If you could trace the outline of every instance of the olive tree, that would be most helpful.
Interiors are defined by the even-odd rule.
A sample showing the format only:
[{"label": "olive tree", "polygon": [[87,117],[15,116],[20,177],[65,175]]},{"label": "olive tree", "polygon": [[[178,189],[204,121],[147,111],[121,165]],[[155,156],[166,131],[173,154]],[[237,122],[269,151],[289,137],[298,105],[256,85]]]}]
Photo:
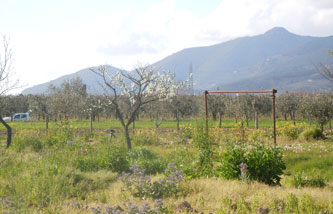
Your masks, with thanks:
[{"label": "olive tree", "polygon": [[309,94],[305,96],[302,98],[299,111],[303,116],[311,121],[316,121],[321,129],[323,131],[325,123],[326,125],[332,117],[333,113],[333,101],[332,97],[325,93],[317,93],[315,94]]},{"label": "olive tree", "polygon": [[[124,130],[128,151],[132,148],[129,132],[129,127],[135,119],[140,109],[147,104],[155,101],[168,99],[175,96],[176,92],[183,84],[183,82],[177,83],[175,81],[175,75],[170,72],[160,72],[152,66],[139,66],[130,72],[120,71],[112,74],[108,71],[107,66],[100,66],[96,68],[91,68],[91,70],[102,78],[107,90],[111,95],[110,104],[115,108],[116,114]],[[125,98],[128,102],[129,115],[127,121],[123,113],[125,113],[121,107],[121,100]]]},{"label": "olive tree", "polygon": [[301,97],[296,95],[298,94],[292,93],[285,93],[278,95],[276,101],[277,105],[277,110],[280,114],[284,116],[285,120],[287,120],[287,116],[289,115],[291,120],[295,121],[295,114],[298,109],[299,101],[299,97]]},{"label": "olive tree", "polygon": [[225,113],[226,109],[226,104],[228,100],[229,98],[230,100],[230,95],[225,95],[218,94],[220,95],[212,95],[208,96],[208,103],[209,103],[208,107],[208,111],[211,112],[213,119],[216,120],[218,115],[219,121],[219,128],[221,128],[222,122],[222,117]]},{"label": "olive tree", "polygon": [[14,76],[12,64],[13,63],[12,50],[10,47],[8,38],[5,36],[1,36],[0,41],[0,122],[6,127],[7,131],[7,148],[10,146],[12,137],[12,130],[10,126],[3,120],[3,114],[2,110],[3,102],[4,102],[2,98],[10,91],[18,87],[18,80],[15,80],[13,74]]}]

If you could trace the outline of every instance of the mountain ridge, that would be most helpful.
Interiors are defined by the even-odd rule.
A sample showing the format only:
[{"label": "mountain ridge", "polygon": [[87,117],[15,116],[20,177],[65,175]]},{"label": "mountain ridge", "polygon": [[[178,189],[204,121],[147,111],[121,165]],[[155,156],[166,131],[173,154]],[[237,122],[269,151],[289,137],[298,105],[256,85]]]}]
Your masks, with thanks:
[{"label": "mountain ridge", "polygon": [[[196,47],[187,48],[172,54],[156,62],[152,65],[165,70],[170,70],[175,73],[178,80],[187,78],[192,69],[196,90],[213,89],[219,88],[222,90],[244,90],[267,89],[275,88],[281,91],[310,91],[323,90],[331,87],[330,82],[321,77],[316,67],[317,63],[330,64],[333,62],[333,57],[329,55],[327,51],[333,48],[333,36],[324,37],[302,36],[294,34],[282,27],[275,27],[262,34],[237,38],[224,42],[208,46]],[[45,89],[46,85],[51,83],[55,85],[59,84],[59,81],[76,76],[83,76],[83,82],[88,85],[88,92],[93,93],[99,93],[101,89],[89,90],[89,88],[97,87],[96,84],[89,80],[93,79],[93,73],[86,68],[72,74],[63,76],[51,81],[24,90],[22,94],[38,93],[45,93]],[[112,71],[121,70],[117,68],[110,66]]]}]

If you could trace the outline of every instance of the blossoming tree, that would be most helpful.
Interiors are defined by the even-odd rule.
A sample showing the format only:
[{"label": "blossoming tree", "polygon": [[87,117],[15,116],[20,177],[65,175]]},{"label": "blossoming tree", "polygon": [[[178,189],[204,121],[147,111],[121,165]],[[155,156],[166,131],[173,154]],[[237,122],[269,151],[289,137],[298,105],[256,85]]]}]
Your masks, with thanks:
[{"label": "blossoming tree", "polygon": [[12,130],[10,126],[4,121],[2,117],[3,97],[5,95],[11,90],[12,90],[18,87],[18,80],[14,80],[13,77],[14,73],[12,69],[12,64],[13,60],[12,55],[12,51],[9,44],[9,39],[5,36],[3,36],[2,37],[0,33],[1,38],[0,39],[1,46],[0,44],[0,122],[6,127],[7,131],[7,148],[10,146],[12,137]]},{"label": "blossoming tree", "polygon": [[[175,96],[178,89],[184,86],[187,81],[181,82],[175,82],[175,74],[173,74],[169,71],[165,72],[160,72],[152,66],[138,66],[135,70],[130,72],[120,71],[114,74],[110,74],[107,70],[107,66],[100,66],[96,68],[91,68],[92,71],[102,77],[103,81],[106,86],[107,91],[111,92],[112,97],[110,98],[109,103],[115,110],[117,117],[120,121],[124,130],[128,151],[132,148],[129,132],[129,126],[134,122],[141,107],[149,103],[161,100],[165,100]],[[127,111],[128,118],[125,120],[125,114],[124,110],[121,106],[121,102],[124,98],[129,100]]]}]

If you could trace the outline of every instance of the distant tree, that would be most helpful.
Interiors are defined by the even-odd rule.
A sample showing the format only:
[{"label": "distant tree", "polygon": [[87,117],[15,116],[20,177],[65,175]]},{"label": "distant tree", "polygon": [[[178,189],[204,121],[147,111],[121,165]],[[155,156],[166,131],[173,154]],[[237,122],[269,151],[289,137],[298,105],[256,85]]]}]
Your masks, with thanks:
[{"label": "distant tree", "polygon": [[14,75],[12,67],[13,59],[12,54],[12,50],[10,47],[8,38],[5,36],[1,36],[0,41],[0,95],[0,122],[6,127],[7,131],[7,148],[10,146],[12,137],[12,130],[10,126],[3,120],[3,114],[2,110],[3,102],[4,102],[2,98],[10,91],[18,87],[18,80],[14,79]]},{"label": "distant tree", "polygon": [[[320,74],[325,78],[333,83],[333,70],[331,66],[322,64],[319,64],[319,68],[318,69]],[[329,51],[331,50],[327,51],[333,56],[333,51]]]},{"label": "distant tree", "polygon": [[208,110],[211,114],[214,120],[216,120],[218,116],[219,120],[219,128],[221,128],[222,122],[222,117],[225,113],[226,111],[226,107],[228,99],[230,99],[230,96],[226,95],[220,95],[222,94],[217,95],[213,95],[213,94],[208,96]]},{"label": "distant tree", "polygon": [[314,94],[309,94],[307,95],[302,98],[300,107],[299,111],[302,115],[304,117],[311,121],[316,121],[321,129],[324,130],[324,125],[327,124],[332,117],[333,115],[333,96],[328,96],[328,94],[326,93],[318,93]]},{"label": "distant tree", "polygon": [[52,112],[51,111],[51,98],[49,95],[45,95],[43,94],[41,95],[31,95],[29,98],[29,106],[33,113],[34,114],[39,118],[37,119],[39,119],[41,115],[45,120],[45,125],[47,130],[48,128],[48,127],[50,116]]},{"label": "distant tree", "polygon": [[[106,86],[107,86],[108,90],[112,95],[110,102],[115,109],[117,117],[120,121],[124,130],[128,151],[132,148],[129,132],[129,127],[136,118],[140,109],[149,103],[158,101],[159,100],[168,99],[175,96],[176,92],[182,85],[182,83],[176,83],[174,79],[175,75],[169,72],[161,73],[151,66],[140,66],[131,72],[118,72],[114,74],[110,74],[107,70],[106,66],[101,66],[97,68],[91,68],[92,71],[102,77]],[[124,111],[121,107],[122,99],[127,99],[129,112],[127,122],[126,120]]]},{"label": "distant tree", "polygon": [[235,106],[237,110],[236,114],[238,114],[238,117],[242,119],[241,120],[242,126],[246,121],[247,126],[250,119],[253,114],[252,97],[248,94],[243,94],[245,95],[240,95],[235,97],[236,106]]},{"label": "distant tree", "polygon": [[276,97],[277,109],[277,111],[283,116],[286,121],[289,114],[291,120],[295,121],[295,115],[298,108],[300,96],[294,93],[283,93]]},{"label": "distant tree", "polygon": [[183,95],[178,95],[173,97],[167,105],[169,110],[173,115],[177,122],[177,130],[179,134],[180,128],[180,120],[186,116],[193,116],[197,114],[199,110],[199,108],[194,95],[189,95],[181,94]]},{"label": "distant tree", "polygon": [[255,95],[257,96],[252,96],[252,105],[254,112],[255,128],[258,129],[258,122],[259,114],[267,115],[268,114],[272,111],[272,102],[270,97],[266,95]]},{"label": "distant tree", "polygon": [[106,103],[102,101],[104,100],[103,97],[95,95],[87,95],[85,100],[84,107],[84,112],[85,112],[89,115],[90,121],[90,130],[92,133],[93,129],[93,121],[95,121],[95,117],[103,111],[106,104]]},{"label": "distant tree", "polygon": [[49,89],[51,96],[51,100],[50,100],[52,108],[51,111],[54,112],[56,117],[58,116],[66,118],[71,117],[84,117],[84,109],[85,99],[87,95],[86,86],[82,81],[83,80],[79,77],[72,79],[63,81],[60,87],[58,87],[51,85]]}]

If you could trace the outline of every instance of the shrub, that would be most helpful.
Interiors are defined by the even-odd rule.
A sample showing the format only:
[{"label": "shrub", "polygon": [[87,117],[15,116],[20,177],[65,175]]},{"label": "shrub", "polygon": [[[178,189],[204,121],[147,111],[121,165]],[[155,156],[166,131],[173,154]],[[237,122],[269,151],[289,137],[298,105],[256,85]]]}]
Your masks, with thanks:
[{"label": "shrub", "polygon": [[[91,207],[91,211],[92,213],[96,213],[115,214],[113,213],[122,214],[126,213],[130,214],[134,214],[138,213],[143,214],[157,214],[170,213],[168,209],[163,205],[163,201],[160,199],[156,199],[154,204],[154,208],[151,208],[149,204],[145,202],[141,207],[137,204],[133,203],[129,201],[128,204],[129,205],[123,204],[123,208],[118,205],[114,206],[105,206],[104,208],[105,212],[102,212],[103,209],[99,206],[95,207]],[[127,212],[124,211],[127,210]]]},{"label": "shrub", "polygon": [[133,165],[139,165],[141,169],[142,168],[145,169],[145,173],[148,174],[154,174],[163,172],[166,167],[166,164],[162,158],[158,155],[149,150],[142,147],[135,147],[137,148],[133,148],[129,153],[128,151],[128,159],[130,164]]},{"label": "shrub", "polygon": [[305,130],[300,134],[300,138],[303,139],[307,140],[314,139],[319,139],[323,138],[324,135],[323,134],[322,130],[318,128],[309,128]]},{"label": "shrub", "polygon": [[155,199],[160,198],[172,196],[177,196],[181,192],[181,188],[180,183],[184,178],[182,171],[176,169],[175,164],[168,164],[168,169],[166,169],[164,174],[164,178],[158,180],[158,181],[151,182],[151,177],[145,174],[145,170],[140,168],[138,165],[133,165],[130,169],[132,173],[123,173],[121,179],[124,184],[123,190],[129,190],[134,197],[138,197],[143,199],[148,197],[155,198]]},{"label": "shrub", "polygon": [[209,134],[205,131],[203,127],[199,127],[195,129],[193,140],[194,144],[196,147],[198,151],[197,163],[196,164],[196,169],[198,176],[211,176],[213,171],[213,141]]},{"label": "shrub", "polygon": [[147,133],[147,131],[145,130],[137,130],[134,135],[132,141],[134,145],[141,145],[139,146],[146,145],[153,145],[158,143],[158,138],[156,134],[155,130],[151,131]]},{"label": "shrub", "polygon": [[91,149],[87,149],[87,153],[84,154],[80,156],[76,160],[74,164],[76,167],[82,171],[97,171],[101,169],[108,169],[114,172],[116,172],[120,173],[124,171],[128,172],[129,170],[129,163],[127,159],[127,150],[123,147],[111,146],[106,149],[107,150],[101,151],[96,151]]},{"label": "shrub", "polygon": [[293,124],[287,124],[277,129],[278,133],[292,140],[293,140],[297,139],[302,130],[302,128],[297,126]]},{"label": "shrub", "polygon": [[323,178],[319,177],[315,178],[308,177],[304,175],[304,172],[300,172],[295,176],[294,177],[294,183],[295,187],[324,187],[326,184]]},{"label": "shrub", "polygon": [[191,125],[186,126],[182,127],[182,137],[186,139],[191,139],[193,136],[193,129]]},{"label": "shrub", "polygon": [[43,149],[44,148],[44,144],[42,139],[39,133],[22,132],[17,136],[14,137],[12,147],[15,150],[20,152],[23,151],[28,148],[32,150],[37,152]]},{"label": "shrub", "polygon": [[239,145],[229,146],[226,152],[222,154],[221,161],[221,166],[217,168],[217,174],[222,176],[228,179],[240,179],[242,174],[241,168],[244,168],[245,163],[247,167],[247,172],[246,172],[248,179],[266,183],[271,185],[280,184],[280,177],[283,173],[283,171],[286,167],[282,159],[282,150],[278,148],[272,147],[267,147],[262,144],[257,144],[253,145]]}]

